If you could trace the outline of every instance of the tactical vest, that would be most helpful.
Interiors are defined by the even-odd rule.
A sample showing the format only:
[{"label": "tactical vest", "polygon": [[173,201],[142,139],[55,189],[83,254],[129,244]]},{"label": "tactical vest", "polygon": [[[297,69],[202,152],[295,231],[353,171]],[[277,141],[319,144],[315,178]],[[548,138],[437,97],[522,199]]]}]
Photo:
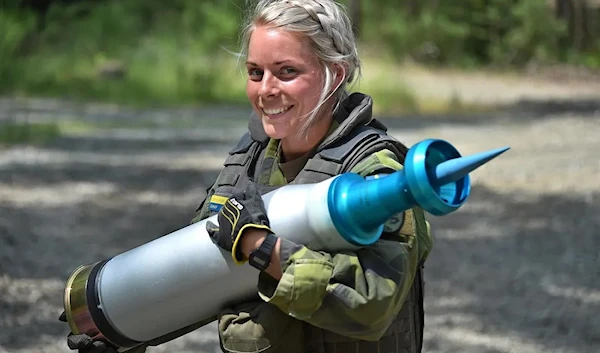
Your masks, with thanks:
[{"label": "tactical vest", "polygon": [[[383,149],[391,150],[403,164],[408,149],[405,145],[387,134],[387,127],[375,119],[370,118],[370,100],[365,112],[356,115],[362,116],[363,124],[353,124],[357,121],[342,120],[340,127],[318,147],[314,156],[310,158],[297,176],[290,184],[317,183],[350,170],[365,157]],[[309,325],[304,323],[305,345],[308,353],[352,352],[359,353],[385,352],[390,353],[417,353],[421,351],[423,332],[423,280],[421,263],[412,286],[401,311],[380,340],[376,342],[360,341]],[[264,151],[269,139],[265,135],[259,120],[250,121],[249,130],[230,151],[224,163],[224,167],[212,187],[207,190],[207,197],[198,209],[200,211],[198,219],[203,219],[216,213],[207,202],[216,191],[219,196],[229,197],[234,189],[244,187],[248,182],[256,180],[262,169],[272,167],[262,165]],[[256,185],[263,194],[279,187]],[[353,94],[349,99],[364,99],[362,95]],[[377,171],[381,173],[390,171]]]}]

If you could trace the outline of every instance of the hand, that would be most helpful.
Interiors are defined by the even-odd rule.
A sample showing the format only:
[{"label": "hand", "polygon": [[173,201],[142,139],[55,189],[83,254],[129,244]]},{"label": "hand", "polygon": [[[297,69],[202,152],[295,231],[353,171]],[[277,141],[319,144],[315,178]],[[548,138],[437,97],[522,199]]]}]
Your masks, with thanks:
[{"label": "hand", "polygon": [[[69,333],[67,337],[67,345],[72,350],[78,350],[78,353],[118,353],[118,350],[112,345],[103,341],[97,340],[93,340],[93,338],[85,334],[77,334]],[[122,352],[125,353],[145,353],[148,345],[145,343]],[[59,321],[67,322],[66,313],[63,311],[59,318]]]},{"label": "hand", "polygon": [[[112,346],[102,341],[98,340],[94,341],[93,338],[88,335],[84,334],[77,334],[69,333],[67,337],[67,343],[68,347],[72,350],[78,350],[79,353],[118,353],[116,349]],[[63,311],[59,318],[59,321],[67,322],[66,313]]]},{"label": "hand", "polygon": [[206,227],[207,231],[215,243],[222,248],[232,253],[232,258],[236,264],[242,264],[247,260],[242,252],[242,248],[240,243],[244,230],[248,228],[253,228],[264,229],[271,232],[270,225],[262,198],[255,185],[251,182],[246,189],[240,192],[234,193],[224,204],[221,208],[217,217],[219,226],[207,220]]},{"label": "hand", "polygon": [[68,347],[72,350],[78,350],[79,353],[119,353],[113,346],[106,343],[100,340],[93,340],[93,338],[85,334],[74,334],[70,333],[67,337],[67,343]]}]

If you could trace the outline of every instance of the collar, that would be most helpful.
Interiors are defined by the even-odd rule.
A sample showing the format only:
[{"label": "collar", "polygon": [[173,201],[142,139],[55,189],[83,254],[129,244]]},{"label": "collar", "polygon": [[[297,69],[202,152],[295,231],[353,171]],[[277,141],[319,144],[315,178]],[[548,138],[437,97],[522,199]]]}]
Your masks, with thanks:
[{"label": "collar", "polygon": [[[338,125],[332,130],[331,128],[326,137],[318,147],[319,150],[337,141],[345,136],[357,126],[369,124],[373,120],[372,113],[373,102],[371,96],[358,92],[344,95],[334,115],[334,125]],[[248,129],[253,140],[263,143],[267,143],[269,139],[264,130],[260,117],[253,111],[250,117],[248,125]]]}]

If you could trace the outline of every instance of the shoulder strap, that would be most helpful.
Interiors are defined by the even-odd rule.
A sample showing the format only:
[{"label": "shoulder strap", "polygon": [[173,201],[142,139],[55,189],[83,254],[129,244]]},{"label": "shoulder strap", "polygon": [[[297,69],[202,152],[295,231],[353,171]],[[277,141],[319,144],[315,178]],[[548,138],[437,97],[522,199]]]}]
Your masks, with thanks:
[{"label": "shoulder strap", "polygon": [[249,133],[245,133],[242,137],[238,142],[229,152],[227,157],[224,162],[224,166],[233,165],[245,165],[252,154],[247,153],[255,142],[251,137]]},{"label": "shoulder strap", "polygon": [[374,120],[373,125],[361,126],[355,127],[354,132],[341,138],[333,144],[318,151],[316,155],[308,161],[306,165],[294,181],[294,183],[312,183],[321,181],[342,173],[350,171],[358,163],[364,158],[371,154],[383,149],[389,149],[397,156],[402,164],[408,149],[406,146],[391,136],[387,135],[385,125],[379,122]]},{"label": "shoulder strap", "polygon": [[345,172],[352,170],[358,163],[368,156],[376,152],[386,149],[391,150],[398,159],[401,164],[403,165],[408,149],[405,145],[396,139],[384,133],[379,132],[376,137],[365,141],[360,147],[361,148],[353,150],[348,155],[344,161],[342,170]]},{"label": "shoulder strap", "polygon": [[191,222],[195,222],[206,217],[209,213],[207,206],[207,201],[214,193],[216,189],[223,187],[236,187],[242,185],[248,181],[253,174],[256,163],[257,157],[260,153],[263,143],[254,139],[250,132],[246,132],[237,143],[228,153],[228,155],[223,163],[223,167],[212,185],[206,189],[206,196],[196,210],[196,216]]},{"label": "shoulder strap", "polygon": [[254,140],[249,132],[246,132],[238,142],[228,153],[228,155],[223,164],[223,168],[220,173],[213,187],[228,186],[236,186],[238,182],[243,175],[252,175],[253,170],[257,153],[259,153],[262,143],[259,141]]}]

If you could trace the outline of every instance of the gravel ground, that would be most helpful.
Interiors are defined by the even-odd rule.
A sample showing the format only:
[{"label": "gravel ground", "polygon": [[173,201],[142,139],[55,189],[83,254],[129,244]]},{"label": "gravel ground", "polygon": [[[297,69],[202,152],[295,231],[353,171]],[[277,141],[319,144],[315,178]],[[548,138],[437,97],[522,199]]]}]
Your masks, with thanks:
[{"label": "gravel ground", "polygon": [[[478,116],[408,117],[388,121],[391,133],[409,145],[426,138],[441,138],[450,141],[464,154],[510,145],[511,150],[472,174],[473,188],[470,200],[456,213],[442,217],[429,217],[435,232],[436,246],[426,266],[426,313],[425,352],[495,353],[500,352],[537,353],[600,353],[600,158],[600,103],[543,109],[521,106],[518,111],[506,111]],[[75,267],[117,254],[186,225],[215,175],[232,141],[226,134],[238,136],[244,128],[245,111],[233,109],[134,111],[112,106],[68,104],[60,101],[0,101],[0,119],[54,120],[73,119],[93,121],[140,122],[152,128],[139,127],[66,136],[44,146],[17,146],[0,149],[0,353],[51,352],[69,352],[65,344],[66,326],[58,321],[64,282]],[[219,352],[215,324],[211,325],[147,352]],[[174,128],[169,119],[187,123],[198,120],[197,128]]]}]

